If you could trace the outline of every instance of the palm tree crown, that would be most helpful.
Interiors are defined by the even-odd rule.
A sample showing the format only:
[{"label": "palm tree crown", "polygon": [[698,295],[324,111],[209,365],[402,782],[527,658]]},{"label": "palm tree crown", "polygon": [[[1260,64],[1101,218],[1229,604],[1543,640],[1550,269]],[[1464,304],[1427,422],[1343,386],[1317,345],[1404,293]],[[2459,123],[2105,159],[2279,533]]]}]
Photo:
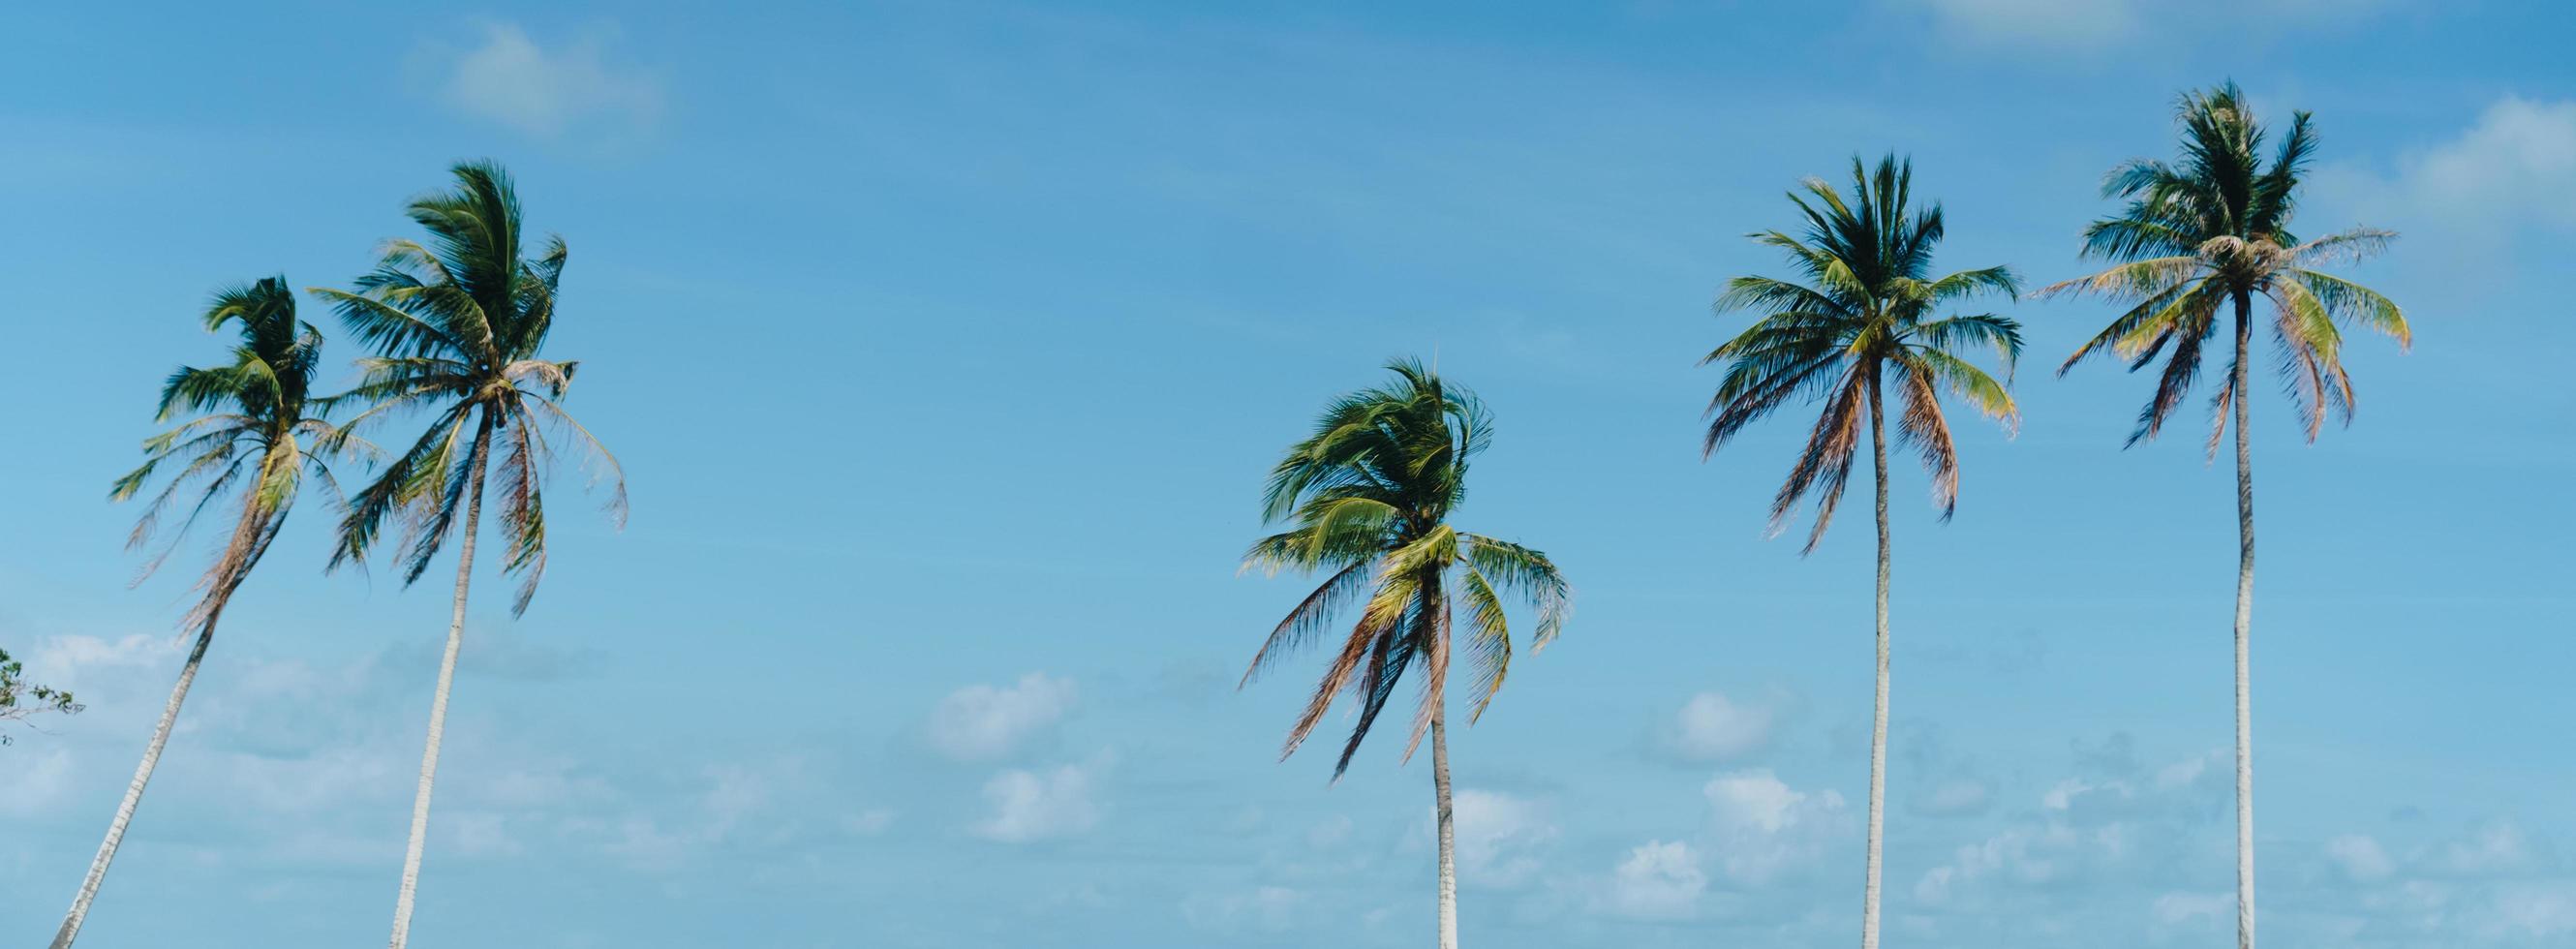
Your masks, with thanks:
[{"label": "palm tree crown", "polygon": [[503,442],[497,470],[507,552],[503,570],[523,576],[512,610],[523,614],[545,569],[546,545],[541,479],[554,450],[543,429],[558,429],[614,486],[607,510],[621,524],[625,510],[624,481],[613,456],[559,405],[578,363],[537,358],[552,324],[567,247],[559,237],[550,237],[534,259],[524,258],[519,206],[507,173],[489,162],[456,166],[457,190],[416,199],[407,214],[428,232],[428,242],[389,240],[377,269],[357,279],[355,292],[318,288],[312,291],[332,301],[354,335],[379,353],[360,362],[362,381],[342,398],[372,403],[350,426],[377,421],[391,412],[436,408],[436,418],[422,436],[353,497],[331,564],[365,560],[389,515],[405,515],[405,583],[418,579],[449,535],[477,472],[488,468],[493,437]]},{"label": "palm tree crown", "polygon": [[1984,414],[2011,423],[2018,413],[2005,385],[1961,357],[1956,350],[1971,343],[1994,346],[2008,371],[2022,345],[2017,322],[1992,313],[1938,316],[1940,306],[1991,291],[2013,296],[2020,286],[2011,270],[2001,266],[1931,277],[1932,252],[1944,233],[1939,204],[1919,211],[1909,209],[1911,164],[1890,155],[1871,172],[1855,157],[1850,201],[1821,179],[1808,179],[1792,199],[1808,222],[1803,236],[1768,230],[1748,236],[1783,251],[1806,284],[1752,275],[1733,278],[1715,306],[1720,312],[1748,308],[1762,313],[1757,322],[1710,353],[1702,362],[1725,362],[1724,376],[1711,403],[1704,453],[1713,453],[1749,425],[1796,398],[1822,396],[1825,406],[1795,467],[1772,504],[1773,529],[1779,530],[1802,498],[1817,493],[1816,522],[1806,545],[1811,551],[1827,528],[1847,481],[1866,421],[1874,421],[1883,376],[1889,376],[1905,407],[1898,424],[1899,438],[1915,446],[1933,477],[1933,495],[1946,517],[1955,509],[1958,479],[1955,446],[1937,395],[1945,387]]},{"label": "palm tree crown", "polygon": [[120,501],[135,497],[157,476],[169,473],[169,483],[151,499],[128,540],[132,547],[150,542],[173,502],[185,493],[194,496],[172,537],[173,545],[151,559],[143,573],[154,571],[201,514],[231,489],[240,488],[241,520],[233,538],[199,583],[207,592],[190,621],[201,624],[258,559],[285,520],[307,469],[336,493],[325,459],[357,444],[338,428],[306,413],[321,401],[309,398],[313,376],[320,363],[321,333],[298,317],[294,295],[280,276],[220,290],[202,318],[209,332],[237,323],[239,339],[230,364],[207,368],[180,367],[165,381],[156,417],[162,421],[193,412],[195,417],[145,441],[146,462],[115,481],[109,496]]},{"label": "palm tree crown", "polygon": [[1313,435],[1293,445],[1271,473],[1263,501],[1266,520],[1293,520],[1294,528],[1257,541],[1246,555],[1245,569],[1329,572],[1327,578],[1278,624],[1246,672],[1245,683],[1320,633],[1344,605],[1363,602],[1361,614],[1284,744],[1283,757],[1297,749],[1344,689],[1359,703],[1359,718],[1334,768],[1339,778],[1407,669],[1420,662],[1426,669],[1423,696],[1406,755],[1418,746],[1444,692],[1450,645],[1450,596],[1464,600],[1472,632],[1474,720],[1502,684],[1513,652],[1502,596],[1508,592],[1526,598],[1537,612],[1530,648],[1542,648],[1560,632],[1570,608],[1570,590],[1552,562],[1540,551],[1450,527],[1449,515],[1464,498],[1469,460],[1491,440],[1490,417],[1473,395],[1450,387],[1420,364],[1401,360],[1387,367],[1397,375],[1394,385],[1357,391],[1337,399],[1317,421]]},{"label": "palm tree crown", "polygon": [[325,459],[365,445],[306,411],[322,402],[309,397],[322,341],[319,331],[298,318],[294,296],[281,276],[220,290],[202,319],[210,333],[237,322],[239,339],[230,364],[209,368],[181,367],[165,381],[156,418],[164,422],[186,412],[197,416],[145,441],[146,462],[114,482],[109,495],[119,502],[136,496],[156,477],[173,468],[168,484],[149,501],[129,540],[129,547],[147,544],[172,502],[194,493],[170,545],[146,564],[142,575],[153,573],[203,512],[238,486],[237,526],[198,583],[203,595],[183,622],[196,638],[100,847],[50,945],[54,949],[72,947],[152,778],[229,599],[275,539],[289,512],[308,468],[334,495],[338,493]]},{"label": "palm tree crown", "polygon": [[[2330,410],[2350,420],[2354,390],[2341,362],[2341,323],[2358,323],[2407,343],[2411,334],[2400,308],[2376,291],[2311,268],[2317,263],[2365,258],[2386,248],[2395,233],[2363,227],[2301,242],[2289,230],[2304,170],[2318,143],[2309,112],[2298,111],[2267,164],[2263,154],[2268,133],[2248,109],[2243,92],[2230,82],[2213,90],[2184,94],[2177,108],[2183,135],[2178,163],[2138,158],[2115,168],[2105,179],[2104,194],[2128,201],[2121,215],[2094,222],[2085,232],[2085,253],[2124,262],[2100,273],[2046,287],[2041,294],[2094,293],[2132,305],[2067,359],[2059,374],[2090,356],[2110,352],[2139,370],[2165,357],[2155,395],[2139,414],[2130,444],[2154,437],[2194,384],[2223,303],[2263,296],[2273,304],[2272,332],[2280,350],[2279,369],[2298,403],[2308,437],[2313,440]],[[2225,430],[2237,374],[2231,370],[2214,398],[2213,454]]]}]

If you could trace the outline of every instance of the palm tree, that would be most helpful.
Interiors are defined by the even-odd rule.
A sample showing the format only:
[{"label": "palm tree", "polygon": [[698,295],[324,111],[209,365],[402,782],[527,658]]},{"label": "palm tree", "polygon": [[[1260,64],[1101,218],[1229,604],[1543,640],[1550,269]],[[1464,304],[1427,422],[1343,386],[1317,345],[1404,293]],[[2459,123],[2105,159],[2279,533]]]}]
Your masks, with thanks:
[{"label": "palm tree", "polygon": [[379,354],[360,361],[362,381],[343,397],[372,404],[349,425],[372,424],[394,412],[433,411],[429,429],[353,497],[330,566],[365,561],[388,517],[401,516],[404,583],[416,582],[451,536],[460,542],[451,620],[435,690],[390,942],[393,949],[406,946],[446,713],[459,649],[488,473],[499,478],[505,573],[521,576],[512,615],[524,614],[544,570],[547,551],[540,480],[555,451],[546,428],[596,463],[595,475],[615,482],[608,512],[622,526],[626,502],[622,475],[612,455],[559,405],[577,364],[537,358],[552,323],[567,248],[552,237],[534,259],[523,258],[521,212],[509,178],[495,163],[479,162],[455,166],[456,190],[414,199],[407,214],[429,233],[429,243],[390,240],[376,270],[356,280],[356,292],[314,289],[332,302],[354,335]]},{"label": "palm tree", "polygon": [[2222,305],[2233,305],[2233,347],[2227,375],[2213,399],[2213,429],[2206,448],[2213,458],[2234,416],[2240,550],[2234,626],[2236,680],[2238,945],[2250,949],[2254,940],[2249,644],[2254,552],[2248,394],[2252,299],[2259,294],[2271,303],[2280,367],[2312,442],[2330,409],[2350,421],[2354,391],[2340,360],[2341,324],[2357,323],[2407,343],[2411,335],[2400,308],[2377,292],[2309,266],[2375,254],[2394,240],[2394,232],[2362,228],[2301,242],[2288,231],[2304,169],[2317,144],[2309,112],[2298,112],[2267,166],[2262,157],[2267,132],[2247,107],[2242,90],[2232,83],[2182,96],[2177,109],[2183,132],[2179,163],[2134,159],[2107,175],[2104,196],[2128,200],[2122,215],[2093,222],[2085,232],[2085,253],[2124,262],[2094,275],[2046,287],[2041,294],[2092,293],[2132,305],[2066,361],[2059,374],[2088,357],[2107,352],[2127,361],[2132,372],[2165,359],[2155,394],[2138,417],[2129,445],[2155,437],[2197,379],[2206,344],[2217,329]]},{"label": "palm tree", "polygon": [[1449,665],[1452,598],[1465,601],[1471,629],[1473,724],[1503,683],[1513,650],[1501,596],[1508,591],[1536,608],[1533,653],[1555,638],[1570,611],[1570,590],[1552,562],[1541,551],[1452,528],[1448,518],[1464,496],[1468,460],[1490,442],[1490,419],[1480,402],[1413,361],[1391,363],[1397,384],[1345,394],[1322,413],[1311,436],[1291,447],[1269,477],[1264,496],[1265,522],[1293,521],[1292,529],[1259,540],[1246,553],[1245,570],[1325,572],[1329,576],[1276,626],[1244,675],[1245,684],[1320,634],[1339,609],[1360,601],[1362,613],[1284,743],[1282,760],[1296,750],[1346,688],[1358,706],[1360,716],[1334,767],[1337,782],[1408,668],[1422,666],[1422,691],[1405,760],[1428,734],[1432,747],[1438,851],[1438,936],[1441,949],[1456,948],[1454,839],[1445,726],[1445,680]]},{"label": "palm tree", "polygon": [[2017,294],[2018,281],[2007,267],[1995,267],[1931,277],[1932,254],[1944,231],[1941,207],[1909,209],[1911,164],[1889,155],[1872,172],[1855,156],[1850,201],[1819,178],[1805,181],[1806,197],[1790,194],[1807,222],[1803,237],[1772,230],[1749,235],[1756,242],[1783,250],[1806,284],[1751,275],[1734,278],[1715,304],[1718,312],[1753,309],[1761,318],[1702,360],[1726,364],[1710,408],[1704,455],[1712,454],[1748,426],[1801,395],[1825,404],[1800,457],[1772,502],[1772,530],[1777,534],[1802,499],[1815,495],[1816,520],[1804,549],[1811,552],[1824,535],[1847,481],[1864,423],[1871,441],[1877,518],[1876,663],[1862,946],[1872,949],[1878,944],[1885,764],[1888,725],[1890,552],[1887,455],[1882,390],[1892,383],[1903,403],[1897,437],[1915,448],[1932,477],[1934,499],[1946,521],[1955,509],[1958,484],[1956,448],[1938,397],[1944,388],[1989,417],[2013,424],[2018,412],[2004,385],[1954,352],[1965,345],[1992,345],[2008,372],[2020,349],[2019,324],[1995,313],[1938,316],[1942,305],[1985,293]]},{"label": "palm tree", "polygon": [[240,508],[227,543],[197,583],[203,594],[183,623],[197,637],[100,847],[51,945],[55,949],[72,946],[151,778],[229,599],[266,551],[287,518],[307,471],[332,488],[326,458],[353,446],[342,431],[306,412],[320,401],[307,399],[323,341],[318,329],[298,318],[295,297],[281,276],[218,291],[202,320],[210,333],[237,322],[240,342],[229,365],[210,368],[181,367],[166,379],[156,418],[164,423],[185,412],[196,417],[144,441],[145,463],[115,481],[109,495],[118,502],[136,497],[157,475],[169,474],[168,484],[152,498],[129,538],[130,548],[148,544],[175,500],[189,494],[170,546],[151,558],[141,573],[146,577],[160,565],[201,514],[228,497]]}]

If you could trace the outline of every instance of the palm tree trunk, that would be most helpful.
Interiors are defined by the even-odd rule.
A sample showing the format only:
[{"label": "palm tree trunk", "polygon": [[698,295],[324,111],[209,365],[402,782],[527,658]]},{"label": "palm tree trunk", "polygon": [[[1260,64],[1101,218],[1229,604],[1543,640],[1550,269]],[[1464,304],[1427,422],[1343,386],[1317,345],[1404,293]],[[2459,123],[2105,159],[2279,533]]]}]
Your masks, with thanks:
[{"label": "palm tree trunk", "polygon": [[50,944],[50,949],[68,949],[73,945],[151,779],[208,648],[223,608],[265,546],[260,528],[266,516],[254,497],[245,501],[245,508],[228,549],[206,606],[199,633],[101,845],[63,921]]},{"label": "palm tree trunk", "polygon": [[1866,873],[1862,939],[1862,949],[1876,949],[1879,941],[1882,865],[1884,782],[1888,733],[1889,679],[1889,595],[1891,566],[1887,460],[1879,373],[1874,370],[1868,378],[1875,487],[1875,508],[1877,532],[1877,560],[1875,598],[1875,688],[1866,850]]},{"label": "palm tree trunk", "polygon": [[461,643],[461,634],[465,617],[493,419],[488,409],[484,411],[472,453],[472,469],[454,593],[451,626],[447,637],[434,696],[390,940],[390,949],[406,949],[411,922],[428,818],[452,682]]},{"label": "palm tree trunk", "polygon": [[2250,330],[2250,298],[2241,290],[2235,295],[2236,325],[2230,386],[2234,421],[2240,545],[2240,559],[2234,618],[2237,834],[2238,949],[2254,947],[2254,893],[2249,644],[2255,544],[2250,451],[2248,365]]},{"label": "palm tree trunk", "polygon": [[1438,949],[1454,949],[1458,948],[1454,839],[1451,786],[1445,735],[1445,697],[1436,695],[1430,698],[1435,704],[1430,725],[1436,804],[1437,843]]},{"label": "palm tree trunk", "polygon": [[106,836],[65,918],[51,944],[51,949],[69,949],[83,925],[89,908],[119,847],[171,733],[177,716],[196,675],[214,633],[213,624],[210,620],[199,634],[160,717],[140,763],[112,820]]}]

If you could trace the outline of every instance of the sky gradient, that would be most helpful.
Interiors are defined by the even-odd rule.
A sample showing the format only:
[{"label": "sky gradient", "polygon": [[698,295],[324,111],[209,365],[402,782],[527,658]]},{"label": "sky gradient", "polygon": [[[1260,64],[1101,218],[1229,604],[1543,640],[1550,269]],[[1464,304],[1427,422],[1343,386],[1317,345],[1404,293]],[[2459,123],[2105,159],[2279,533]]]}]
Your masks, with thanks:
[{"label": "sky gradient", "polygon": [[[1702,462],[1700,414],[1717,374],[1694,363],[1744,322],[1707,306],[1726,277],[1787,269],[1743,234],[1796,223],[1784,190],[1894,149],[1949,214],[1943,270],[2010,264],[2034,285],[2071,277],[2104,170],[2172,153],[2174,95],[2233,77],[2275,124],[2310,108],[2324,136],[2300,230],[2379,225],[2404,234],[2386,258],[2343,270],[2407,306],[2416,345],[2354,341],[2359,418],[2307,445],[2274,386],[2256,404],[2255,748],[2262,936],[2270,946],[2544,947],[2576,941],[2576,758],[2565,751],[2576,398],[2558,381],[2566,262],[2576,250],[2576,7],[2534,2],[1874,0],[1818,6],[1643,0],[1622,5],[1119,4],[611,5],[409,16],[325,4],[0,9],[0,257],[16,446],[0,511],[0,645],[91,705],[0,748],[0,943],[35,944],[60,918],[176,672],[191,560],[139,586],[108,481],[134,465],[162,376],[224,353],[195,321],[216,286],[282,272],[293,286],[346,286],[453,161],[490,156],[516,173],[529,225],[571,245],[552,356],[583,362],[567,406],[622,457],[634,500],[624,532],[587,513],[575,471],[556,479],[550,574],[523,620],[489,571],[470,618],[413,934],[422,947],[1414,946],[1432,933],[1429,767],[1382,733],[1335,785],[1328,753],[1275,756],[1320,656],[1237,692],[1242,665],[1307,583],[1236,574],[1268,467],[1329,399],[1414,354],[1486,399],[1499,425],[1458,525],[1547,550],[1576,586],[1575,619],[1453,743],[1467,946],[1844,946],[1857,934],[1870,693],[1870,526],[1850,508],[1814,555],[1764,535],[1765,508],[1806,425],[1789,414]],[[1957,519],[1939,524],[1919,470],[1896,471],[1887,946],[2217,945],[2233,927],[2229,780],[2234,488],[2194,425],[2122,451],[2151,381],[2102,364],[2051,372],[2111,311],[2054,299],[2011,305],[2029,340],[2017,436],[1954,412],[1964,473]],[[346,947],[386,932],[446,607],[443,579],[406,591],[389,567],[325,577],[327,505],[310,497],[232,606],[81,946]],[[356,350],[310,300],[339,387]]]}]

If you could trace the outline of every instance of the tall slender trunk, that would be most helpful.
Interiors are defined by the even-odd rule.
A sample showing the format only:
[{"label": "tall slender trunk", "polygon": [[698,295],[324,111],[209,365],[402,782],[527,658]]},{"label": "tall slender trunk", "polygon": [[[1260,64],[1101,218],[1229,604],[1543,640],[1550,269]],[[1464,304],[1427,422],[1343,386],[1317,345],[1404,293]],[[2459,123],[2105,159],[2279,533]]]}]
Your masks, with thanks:
[{"label": "tall slender trunk", "polygon": [[1445,677],[1449,657],[1449,614],[1441,592],[1439,573],[1429,571],[1421,583],[1432,624],[1433,658],[1438,664],[1432,676],[1432,690],[1425,700],[1431,703],[1430,738],[1432,744],[1437,846],[1437,949],[1458,948],[1455,859],[1452,793],[1445,729]]},{"label": "tall slender trunk", "polygon": [[[1438,949],[1458,949],[1452,800],[1445,732],[1445,708],[1435,706],[1430,726],[1436,803],[1437,846]],[[1433,696],[1432,701],[1443,702],[1443,696]]]},{"label": "tall slender trunk", "polygon": [[2234,419],[2240,547],[2240,558],[2234,617],[2237,832],[2238,948],[2252,949],[2255,941],[2250,695],[2250,622],[2255,548],[2252,481],[2250,451],[2248,365],[2250,330],[2250,299],[2246,291],[2235,293],[2236,324],[2230,386]]},{"label": "tall slender trunk", "polygon": [[466,517],[463,526],[450,629],[447,637],[434,696],[389,945],[391,949],[404,949],[407,945],[445,719],[466,613],[471,572],[473,563],[493,419],[488,408],[483,413],[473,448]]},{"label": "tall slender trunk", "polygon": [[73,945],[151,779],[207,650],[224,607],[265,548],[262,538],[274,535],[262,528],[266,510],[259,505],[254,487],[222,561],[202,617],[199,632],[132,779],[77,894],[50,945],[50,949],[68,949]]},{"label": "tall slender trunk", "polygon": [[1879,374],[1874,370],[1867,380],[1874,465],[1877,556],[1875,599],[1875,688],[1867,826],[1865,899],[1862,928],[1862,949],[1876,949],[1879,943],[1882,861],[1884,785],[1888,731],[1889,682],[1889,597],[1891,560],[1886,446]]}]

